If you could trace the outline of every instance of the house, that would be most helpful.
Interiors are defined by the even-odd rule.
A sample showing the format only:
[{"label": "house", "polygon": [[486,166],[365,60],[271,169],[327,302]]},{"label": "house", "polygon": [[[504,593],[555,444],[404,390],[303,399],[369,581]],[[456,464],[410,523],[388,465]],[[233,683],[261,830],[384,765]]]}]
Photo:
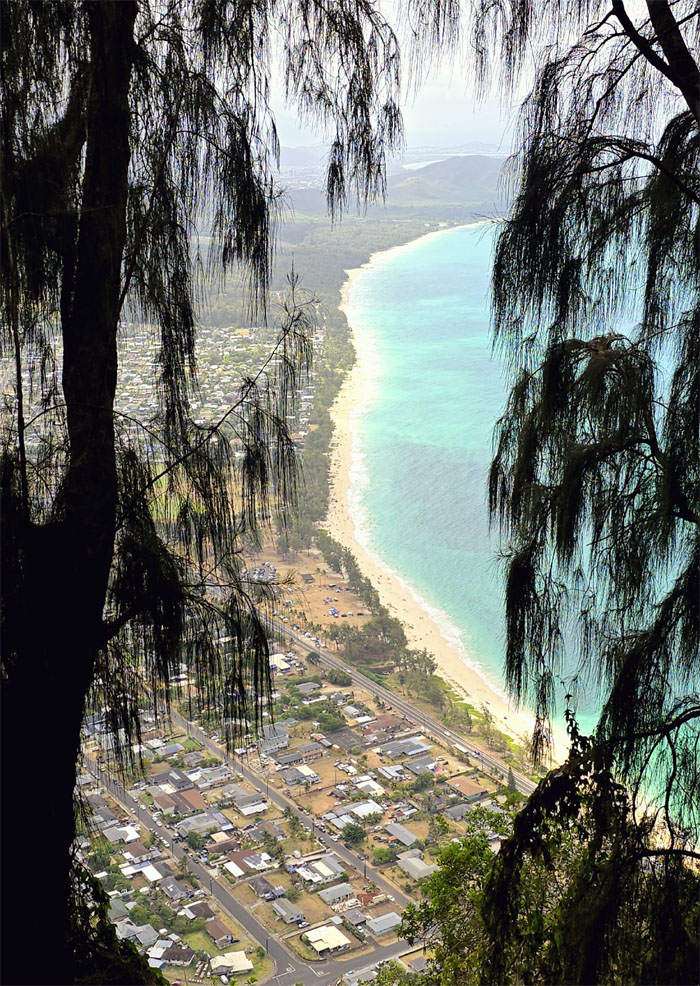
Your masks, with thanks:
[{"label": "house", "polygon": [[388,780],[393,781],[398,781],[402,779],[406,776],[404,768],[402,765],[396,765],[394,766],[381,766],[377,769],[379,774]]},{"label": "house", "polygon": [[380,804],[372,800],[362,801],[348,806],[347,810],[353,815],[362,820],[376,815],[383,816],[384,810]]},{"label": "house", "polygon": [[96,826],[102,830],[111,826],[118,821],[117,816],[106,806],[97,809],[93,815]]},{"label": "house", "polygon": [[276,914],[287,924],[297,923],[304,920],[304,915],[300,908],[294,903],[285,898],[281,898],[272,902],[272,907]]},{"label": "house", "polygon": [[429,753],[431,746],[425,743],[422,739],[415,737],[411,737],[406,739],[393,741],[379,747],[379,753],[392,759],[397,759],[401,757],[412,757]]},{"label": "house", "polygon": [[397,840],[407,847],[410,847],[413,843],[417,841],[417,837],[404,827],[398,823],[392,823],[385,825],[385,830],[392,838]]},{"label": "house", "polygon": [[229,854],[229,860],[223,867],[235,877],[239,877],[257,872],[263,872],[267,870],[276,868],[279,865],[277,860],[266,852],[255,853],[248,850],[237,850]]},{"label": "house", "polygon": [[314,741],[303,745],[299,747],[298,752],[302,757],[304,762],[306,763],[314,761],[318,759],[323,755],[325,751],[323,747],[320,743]]},{"label": "house", "polygon": [[218,949],[222,949],[227,945],[233,943],[236,938],[232,932],[221,920],[215,919],[207,922],[205,926],[205,930],[207,934],[212,940]]},{"label": "house", "polygon": [[123,826],[112,826],[104,829],[102,834],[113,844],[122,843],[122,842],[127,844],[135,842],[140,839],[140,833],[138,827],[131,825],[125,825]]},{"label": "house", "polygon": [[487,797],[489,792],[483,783],[473,778],[466,775],[459,775],[446,781],[446,786],[459,795],[469,804],[477,802]]},{"label": "house", "polygon": [[364,727],[363,732],[370,733],[374,733],[377,731],[382,731],[390,734],[398,731],[402,729],[404,724],[402,719],[390,713],[385,712],[377,716],[372,724]]},{"label": "house", "polygon": [[154,943],[158,938],[158,934],[153,927],[149,924],[139,926],[135,925],[131,919],[127,918],[118,922],[115,927],[116,933],[119,938],[128,940],[145,947]]},{"label": "house", "polygon": [[129,843],[127,847],[122,852],[122,854],[127,861],[134,862],[140,859],[148,857],[152,854],[153,850],[151,849],[147,849],[139,840]]},{"label": "house", "polygon": [[304,761],[302,754],[298,751],[292,751],[291,753],[279,754],[274,757],[277,764],[285,768],[294,766],[303,763]]},{"label": "house", "polygon": [[172,876],[168,876],[161,881],[160,887],[171,900],[176,902],[185,898],[191,890],[186,885],[180,882]]},{"label": "house", "polygon": [[237,811],[245,817],[266,811],[267,807],[267,803],[263,794],[257,793],[244,794],[233,797],[233,803]]},{"label": "house", "polygon": [[178,768],[173,768],[170,770],[154,775],[149,778],[150,784],[160,787],[163,793],[170,794],[176,791],[181,791],[193,788],[192,782],[185,772]]},{"label": "house", "polygon": [[180,743],[170,743],[159,748],[158,752],[161,757],[166,758],[177,754],[183,752],[184,748]]},{"label": "house", "polygon": [[415,758],[406,762],[404,766],[410,772],[417,776],[425,772],[433,773],[437,765],[435,758],[430,755]]},{"label": "house", "polygon": [[367,775],[357,779],[355,783],[358,790],[367,795],[373,795],[380,796],[385,793],[385,789],[380,785],[371,777]]},{"label": "house", "polygon": [[185,915],[191,920],[193,920],[198,917],[203,917],[206,921],[215,918],[215,913],[205,901],[197,901],[185,905],[183,909]]},{"label": "house", "polygon": [[189,832],[193,831],[203,834],[212,830],[217,831],[229,831],[233,829],[233,825],[228,818],[219,811],[213,810],[208,811],[182,820],[178,823],[177,830],[179,835],[186,839]]},{"label": "house", "polygon": [[195,958],[195,953],[188,945],[173,945],[161,954],[160,959],[168,965],[175,966],[186,967],[191,965]]},{"label": "house", "polygon": [[352,886],[348,882],[344,882],[319,891],[318,896],[327,904],[333,908],[340,904],[355,897],[355,892]]},{"label": "house", "polygon": [[118,896],[110,901],[108,913],[109,920],[114,923],[123,918],[128,917],[129,911],[124,902]]},{"label": "house", "polygon": [[309,767],[301,763],[298,767],[292,767],[282,771],[281,775],[287,786],[294,786],[300,784],[314,784],[320,782],[320,776]]},{"label": "house", "polygon": [[317,683],[313,682],[303,682],[297,686],[299,693],[305,697],[308,697],[312,695],[321,688]]},{"label": "house", "polygon": [[280,894],[269,882],[266,878],[259,876],[249,879],[249,884],[259,898],[269,901],[274,900],[285,893],[283,889]]},{"label": "house", "polygon": [[466,802],[460,802],[444,809],[444,814],[452,820],[458,822],[463,820],[469,814],[470,808]]},{"label": "house", "polygon": [[289,743],[289,734],[287,729],[283,726],[279,724],[265,724],[260,731],[260,753],[270,754],[282,749],[288,748]]},{"label": "house", "polygon": [[198,789],[201,791],[207,790],[212,787],[222,784],[231,779],[232,773],[229,767],[224,764],[202,769],[197,773],[195,782]]},{"label": "house", "polygon": [[137,931],[137,927],[129,917],[125,917],[115,922],[115,929],[117,937],[120,939],[132,940],[135,936]]},{"label": "house", "polygon": [[392,911],[378,917],[366,921],[366,927],[373,935],[378,936],[394,930],[401,924],[401,916],[394,911]]},{"label": "house", "polygon": [[182,759],[185,766],[191,768],[196,767],[203,763],[205,758],[201,753],[194,751],[184,755]]},{"label": "house", "polygon": [[251,837],[261,842],[267,834],[278,841],[282,841],[286,838],[282,829],[275,822],[262,819],[250,833]]},{"label": "house", "polygon": [[359,907],[351,907],[343,913],[343,920],[349,924],[354,929],[358,928],[367,921],[368,917]]},{"label": "house", "polygon": [[253,963],[247,957],[244,950],[226,952],[222,955],[211,958],[210,963],[211,974],[218,976],[247,972],[253,969]]},{"label": "house", "polygon": [[305,883],[321,886],[330,882],[342,875],[345,871],[344,865],[335,854],[330,853],[314,860],[302,861],[300,865],[295,865],[297,861],[286,864],[289,871],[294,873]]},{"label": "house", "polygon": [[306,937],[310,946],[319,954],[335,953],[350,947],[351,941],[335,926],[330,924],[315,929],[311,929],[306,933]]},{"label": "house", "polygon": [[438,870],[438,866],[434,864],[426,864],[425,861],[418,857],[412,857],[406,858],[404,853],[397,858],[397,863],[400,868],[415,880],[422,880]]},{"label": "house", "polygon": [[[170,795],[158,793],[153,796],[154,804],[162,811],[165,816],[170,816],[176,813],[176,803]],[[156,789],[160,792],[160,788]]]},{"label": "house", "polygon": [[179,800],[185,804],[190,812],[195,811],[206,811],[208,807],[207,803],[204,799],[199,791],[193,789],[184,791],[179,794]]}]

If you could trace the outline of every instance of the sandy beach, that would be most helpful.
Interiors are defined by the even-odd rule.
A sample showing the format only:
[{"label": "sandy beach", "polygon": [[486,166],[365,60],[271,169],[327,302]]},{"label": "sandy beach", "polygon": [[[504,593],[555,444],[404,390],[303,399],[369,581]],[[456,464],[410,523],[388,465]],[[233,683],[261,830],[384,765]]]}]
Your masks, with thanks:
[{"label": "sandy beach", "polygon": [[[439,674],[477,709],[483,704],[491,711],[499,728],[516,739],[532,734],[534,716],[523,708],[516,709],[503,692],[472,665],[455,630],[444,624],[413,589],[381,560],[364,541],[352,509],[353,479],[358,468],[359,454],[356,421],[374,391],[377,366],[366,331],[360,324],[352,324],[349,300],[353,282],[363,268],[347,271],[348,277],[342,288],[341,305],[350,325],[357,357],[330,412],[335,426],[331,455],[331,501],[326,526],[334,538],[354,553],[364,573],[372,582],[390,613],[401,621],[411,646],[430,651],[437,661]],[[562,761],[566,757],[565,737],[556,730],[554,758]],[[403,251],[406,245],[387,252]]]}]

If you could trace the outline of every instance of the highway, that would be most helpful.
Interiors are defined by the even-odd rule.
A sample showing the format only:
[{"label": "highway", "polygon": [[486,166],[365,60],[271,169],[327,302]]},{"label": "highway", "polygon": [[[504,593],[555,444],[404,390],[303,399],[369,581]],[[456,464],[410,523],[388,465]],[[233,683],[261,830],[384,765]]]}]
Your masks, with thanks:
[{"label": "highway", "polygon": [[[330,654],[323,646],[314,645],[302,634],[279,622],[272,620],[276,632],[290,638],[299,646],[303,647],[307,652],[313,647],[319,655],[323,664],[346,672],[357,686],[363,688],[382,700],[386,705],[399,712],[431,734],[435,738],[453,749],[457,746],[461,747],[486,770],[507,779],[508,769],[502,762],[488,753],[479,749],[473,742],[449,729],[437,720],[418,710],[406,701]],[[530,779],[513,770],[516,786],[519,792],[528,796],[534,791],[537,785]]]}]

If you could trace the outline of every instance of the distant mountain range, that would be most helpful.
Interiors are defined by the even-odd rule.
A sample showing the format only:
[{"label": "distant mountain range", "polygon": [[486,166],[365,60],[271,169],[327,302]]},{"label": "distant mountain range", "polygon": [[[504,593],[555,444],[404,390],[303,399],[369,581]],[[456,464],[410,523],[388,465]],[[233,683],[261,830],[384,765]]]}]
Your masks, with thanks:
[{"label": "distant mountain range", "polygon": [[452,205],[491,201],[497,205],[502,197],[500,187],[500,177],[505,158],[501,157],[474,154],[465,156],[456,156],[393,176],[388,180],[387,203],[388,208],[427,204],[434,205],[440,203]]}]

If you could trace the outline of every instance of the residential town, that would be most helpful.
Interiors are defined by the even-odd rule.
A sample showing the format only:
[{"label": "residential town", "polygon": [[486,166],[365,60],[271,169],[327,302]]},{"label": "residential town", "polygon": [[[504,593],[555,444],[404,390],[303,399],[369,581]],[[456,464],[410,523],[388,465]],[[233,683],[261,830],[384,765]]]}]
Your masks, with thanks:
[{"label": "residential town", "polygon": [[180,709],[167,721],[152,707],[142,709],[142,742],[133,749],[138,765],[129,777],[120,779],[114,745],[99,714],[87,717],[84,730],[85,769],[79,787],[90,815],[78,851],[111,899],[109,913],[118,937],[132,942],[171,982],[261,981],[284,973],[290,983],[372,979],[389,954],[416,970],[426,959],[397,937],[404,906],[420,898],[421,882],[437,870],[440,847],[463,834],[476,818],[487,829],[491,847],[497,851],[510,819],[505,788],[460,750],[440,741],[375,695],[320,663],[309,663],[300,646],[273,655],[275,716],[263,723],[257,735],[241,733],[240,746],[227,755],[209,709],[199,705],[183,666]]}]

